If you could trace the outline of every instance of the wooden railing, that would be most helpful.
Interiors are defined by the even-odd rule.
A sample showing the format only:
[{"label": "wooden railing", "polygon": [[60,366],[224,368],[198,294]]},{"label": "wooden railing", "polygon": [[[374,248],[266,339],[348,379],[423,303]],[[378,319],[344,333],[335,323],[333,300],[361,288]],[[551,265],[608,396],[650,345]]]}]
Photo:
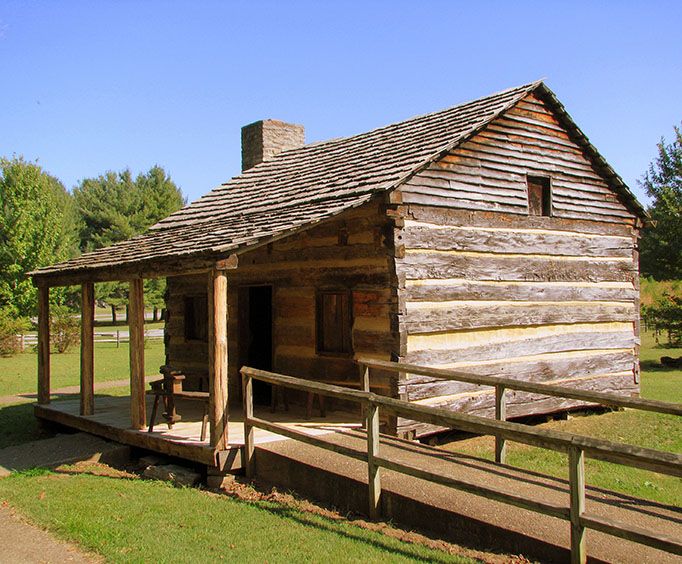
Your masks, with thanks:
[{"label": "wooden railing", "polygon": [[[585,530],[588,528],[682,556],[682,543],[678,539],[586,512],[585,495],[584,460],[587,457],[682,477],[682,456],[676,454],[556,431],[530,427],[517,423],[474,416],[378,395],[367,391],[370,368],[395,369],[401,372],[415,372],[404,365],[363,360],[365,367],[364,378],[365,390],[356,390],[245,367],[241,368],[244,403],[244,464],[248,478],[254,476],[254,428],[259,428],[366,462],[368,466],[369,516],[375,520],[381,515],[381,467],[528,510],[570,521],[571,527],[571,561],[586,562]],[[446,476],[382,457],[380,452],[379,409],[394,415],[449,428],[455,428],[478,434],[488,435],[569,454],[569,506],[524,498],[493,488]],[[253,379],[284,387],[358,403],[365,409],[367,436],[367,453],[253,416]],[[656,402],[659,411],[679,413],[679,406]]]},{"label": "wooden railing", "polygon": [[[440,379],[463,382],[492,387],[495,393],[495,419],[502,421],[506,420],[506,389],[516,390],[545,395],[572,399],[612,407],[621,407],[661,413],[682,416],[682,405],[666,402],[630,397],[608,393],[582,390],[562,386],[518,380],[506,377],[478,375],[453,370],[436,368],[364,358],[356,360],[361,367],[363,374],[364,389],[369,392],[370,370],[375,369],[400,373],[406,373]],[[499,463],[506,463],[506,439],[499,435],[495,435],[495,460]]]}]

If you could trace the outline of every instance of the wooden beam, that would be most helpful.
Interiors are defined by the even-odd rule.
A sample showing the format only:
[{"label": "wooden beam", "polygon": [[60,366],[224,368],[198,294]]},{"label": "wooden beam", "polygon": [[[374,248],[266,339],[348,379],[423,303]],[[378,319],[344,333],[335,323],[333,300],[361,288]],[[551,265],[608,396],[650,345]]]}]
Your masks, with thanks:
[{"label": "wooden beam", "polygon": [[45,285],[38,286],[38,391],[38,404],[50,404],[50,323],[49,300],[49,286]]},{"label": "wooden beam", "polygon": [[82,283],[81,292],[81,346],[80,369],[80,415],[92,415],[94,412],[94,311],[95,307],[94,284],[91,282]]},{"label": "wooden beam", "polygon": [[236,254],[221,254],[208,258],[165,258],[161,260],[143,261],[126,265],[104,265],[95,268],[65,271],[41,272],[32,274],[35,285],[66,286],[80,284],[84,282],[97,282],[116,281],[139,278],[144,279],[204,273],[212,269],[228,270],[238,268],[238,259]]},{"label": "wooden beam", "polygon": [[[495,385],[495,418],[499,421],[506,421],[506,400],[505,387],[502,385]],[[502,437],[496,434],[495,439],[495,459],[497,463],[506,464],[506,440]]]},{"label": "wooden beam", "polygon": [[570,513],[571,529],[570,539],[571,547],[571,564],[584,564],[586,560],[585,526],[581,519],[585,510],[585,482],[584,453],[580,448],[572,447],[568,450],[569,458]]},{"label": "wooden beam", "polygon": [[381,484],[380,467],[375,463],[375,458],[379,456],[380,437],[379,430],[379,408],[374,404],[370,403],[367,410],[367,417],[366,421],[367,433],[368,486],[368,513],[371,520],[378,520],[381,516]]},{"label": "wooden beam", "polygon": [[129,347],[130,357],[131,425],[133,429],[143,429],[146,425],[144,350],[144,311],[143,280],[138,278],[130,281],[129,288]]},{"label": "wooden beam", "polygon": [[219,451],[227,448],[228,440],[228,362],[227,339],[227,277],[224,270],[211,270],[208,279],[208,294],[209,316],[208,322],[209,334],[209,383],[210,405],[209,412],[210,434],[210,444],[214,449]]},{"label": "wooden beam", "polygon": [[250,422],[253,417],[253,391],[252,378],[247,375],[242,375],[242,382],[243,407],[244,419],[244,445],[243,458],[246,477],[252,479],[255,473],[254,454],[255,447],[254,436],[255,438],[254,429]]}]

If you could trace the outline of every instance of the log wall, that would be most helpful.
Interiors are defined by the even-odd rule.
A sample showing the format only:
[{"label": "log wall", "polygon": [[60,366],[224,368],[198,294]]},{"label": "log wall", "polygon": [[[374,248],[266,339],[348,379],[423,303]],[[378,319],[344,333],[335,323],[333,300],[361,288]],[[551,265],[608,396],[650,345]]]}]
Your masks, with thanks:
[{"label": "log wall", "polygon": [[[390,288],[387,221],[378,203],[370,203],[303,232],[240,255],[238,269],[228,272],[228,359],[231,402],[237,403],[241,397],[239,370],[240,366],[240,338],[239,289],[253,285],[273,285],[273,369],[279,373],[337,383],[348,381],[360,384],[360,375],[352,357],[359,355],[369,355],[375,358],[390,359],[392,351],[397,350],[397,334],[391,332],[389,310],[398,308]],[[207,370],[208,360],[206,343],[184,341],[183,296],[205,293],[206,276],[169,277],[167,301],[168,317],[166,335],[167,363],[184,370]],[[353,355],[317,354],[316,349],[316,291],[323,289],[352,289],[352,306],[353,312],[352,341]],[[385,393],[397,393],[397,380],[380,375],[371,383],[376,390]]]},{"label": "log wall", "polygon": [[[392,200],[396,203],[392,215],[399,218],[394,232],[399,301],[400,360],[410,363],[573,386],[577,388],[630,394],[637,393],[638,288],[636,220],[541,101],[531,95],[483,131],[411,179]],[[489,416],[494,416],[494,392],[468,384],[404,375],[399,384],[399,394],[408,400]],[[510,417],[555,411],[579,405],[574,401],[508,392],[507,413]],[[552,217],[528,216],[527,175],[550,176],[552,189]],[[429,426],[399,419],[399,432],[429,433]]]}]

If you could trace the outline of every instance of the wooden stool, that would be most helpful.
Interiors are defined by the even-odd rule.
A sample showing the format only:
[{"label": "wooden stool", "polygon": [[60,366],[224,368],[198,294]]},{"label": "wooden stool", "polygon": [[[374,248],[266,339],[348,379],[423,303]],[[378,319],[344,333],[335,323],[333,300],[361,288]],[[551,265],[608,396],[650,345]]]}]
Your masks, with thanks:
[{"label": "wooden stool", "polygon": [[[155,396],[154,402],[150,419],[150,424],[148,430],[149,433],[153,432],[158,408],[159,401],[161,397],[172,401],[174,406],[174,398],[179,398],[184,399],[204,401],[204,411],[202,419],[201,434],[201,441],[206,440],[206,432],[208,420],[209,406],[209,394],[206,392],[188,392],[182,391],[169,393],[163,390],[151,390],[149,393]],[[168,427],[171,430],[175,421],[165,416],[168,414],[163,414],[167,421]],[[176,413],[177,417],[176,421],[181,418]]]}]

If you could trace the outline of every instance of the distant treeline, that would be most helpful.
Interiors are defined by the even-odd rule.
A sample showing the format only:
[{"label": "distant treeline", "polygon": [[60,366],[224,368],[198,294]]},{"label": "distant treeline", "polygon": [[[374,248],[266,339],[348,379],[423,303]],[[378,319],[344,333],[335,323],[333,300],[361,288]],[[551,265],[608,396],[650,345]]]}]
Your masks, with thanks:
[{"label": "distant treeline", "polygon": [[[0,320],[27,318],[36,314],[36,290],[26,273],[39,267],[69,259],[81,253],[100,248],[129,238],[144,231],[150,226],[183,206],[186,198],[162,167],[156,166],[135,176],[127,169],[120,172],[108,171],[97,177],[83,179],[69,192],[60,180],[43,170],[37,162],[29,162],[17,156],[10,158],[0,158]],[[127,302],[127,286],[119,283],[96,284],[96,299],[114,310]],[[149,280],[145,286],[145,301],[150,308],[163,308],[164,280]],[[51,291],[53,305],[72,309],[78,306],[78,292],[67,288]]]}]

